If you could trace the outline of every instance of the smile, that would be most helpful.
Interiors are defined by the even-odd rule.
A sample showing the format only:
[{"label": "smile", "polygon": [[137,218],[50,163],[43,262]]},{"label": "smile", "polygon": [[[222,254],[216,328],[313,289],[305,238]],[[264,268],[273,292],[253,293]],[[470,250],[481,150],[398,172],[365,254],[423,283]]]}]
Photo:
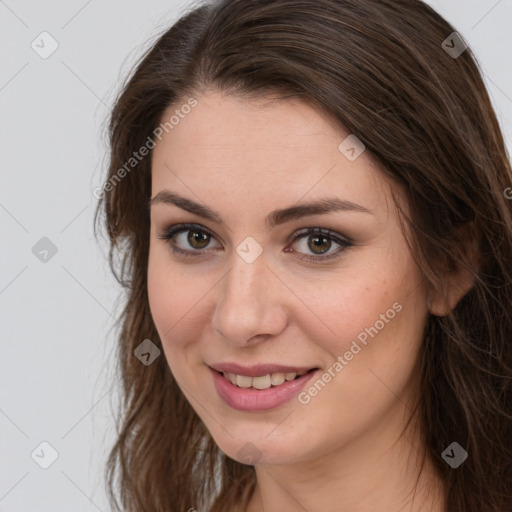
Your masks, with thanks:
[{"label": "smile", "polygon": [[273,373],[261,376],[253,377],[226,372],[222,372],[224,377],[237,387],[244,388],[251,388],[261,390],[267,389],[273,387],[281,386],[283,383],[291,381],[307,373],[308,372],[304,370],[300,372],[282,373]]},{"label": "smile", "polygon": [[[295,368],[296,371],[289,371],[294,368],[273,365],[262,365],[255,367],[243,367],[236,365],[220,365],[223,367],[209,368],[217,394],[225,404],[234,409],[247,412],[267,411],[283,405],[288,402],[301,391],[319,370],[318,368],[307,369],[303,368]],[[274,371],[276,370],[289,370],[287,371]],[[254,375],[246,375],[250,372]]]}]

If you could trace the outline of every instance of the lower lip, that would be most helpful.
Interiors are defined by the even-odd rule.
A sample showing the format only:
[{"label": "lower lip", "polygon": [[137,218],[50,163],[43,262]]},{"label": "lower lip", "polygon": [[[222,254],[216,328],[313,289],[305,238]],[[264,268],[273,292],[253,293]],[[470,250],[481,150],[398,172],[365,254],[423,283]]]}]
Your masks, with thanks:
[{"label": "lower lip", "polygon": [[225,403],[236,410],[245,411],[262,411],[274,409],[284,404],[293,398],[317,372],[317,370],[309,372],[297,379],[291,381],[287,381],[281,385],[262,390],[258,390],[251,388],[241,388],[233,384],[221,374],[209,368],[214,378],[214,383],[218,393]]}]

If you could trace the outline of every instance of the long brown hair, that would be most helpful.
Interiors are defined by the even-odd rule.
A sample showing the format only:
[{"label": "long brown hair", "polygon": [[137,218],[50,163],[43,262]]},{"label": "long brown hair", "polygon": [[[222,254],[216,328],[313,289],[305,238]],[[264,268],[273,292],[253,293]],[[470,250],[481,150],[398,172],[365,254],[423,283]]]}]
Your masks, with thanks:
[{"label": "long brown hair", "polygon": [[[147,367],[134,356],[134,350],[146,338],[162,349],[149,309],[146,281],[150,225],[148,204],[151,190],[151,156],[132,162],[133,152],[154,140],[165,110],[210,88],[250,98],[277,91],[284,96],[301,98],[334,117],[361,140],[388,176],[407,187],[411,217],[402,216],[411,229],[410,247],[427,280],[438,290],[443,290],[442,270],[464,267],[474,274],[474,286],[447,316],[429,316],[419,360],[421,371],[421,395],[418,406],[427,454],[445,485],[447,512],[503,512],[512,510],[512,205],[506,190],[512,191],[512,172],[503,137],[475,58],[469,46],[459,55],[453,53],[463,42],[451,25],[421,0],[224,0],[195,7],[163,34],[137,64],[118,97],[110,119],[110,166],[96,214],[109,235],[111,269],[127,292],[118,335],[118,369],[123,387],[117,441],[111,450],[106,475],[112,508],[129,512],[207,510],[214,512],[244,510],[255,486],[255,468],[230,459],[221,452],[175,382],[163,356]],[[468,452],[468,460],[453,470],[440,455],[454,440]],[[467,243],[477,244],[478,262],[471,258]]]}]

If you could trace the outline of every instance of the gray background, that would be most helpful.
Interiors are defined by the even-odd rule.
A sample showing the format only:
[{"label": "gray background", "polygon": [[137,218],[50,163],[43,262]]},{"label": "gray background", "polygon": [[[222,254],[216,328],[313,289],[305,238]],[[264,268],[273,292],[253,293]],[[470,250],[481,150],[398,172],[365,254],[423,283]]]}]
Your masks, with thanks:
[{"label": "gray background", "polygon": [[[106,245],[94,241],[92,226],[96,200],[91,192],[101,184],[105,163],[105,121],[121,78],[151,41],[192,3],[185,1],[58,0],[46,1],[0,0],[0,42],[2,65],[0,71],[0,174],[0,230],[2,243],[0,273],[0,313],[2,334],[0,364],[0,512],[52,511],[108,511],[102,476],[106,453],[113,440],[114,426],[110,405],[116,403],[116,388],[112,368],[113,331],[108,332],[120,310],[116,300],[120,289],[110,274],[105,259]],[[512,75],[509,52],[512,47],[512,0],[432,0],[427,2],[448,19],[470,44],[482,67],[510,151],[512,130]],[[60,46],[45,60],[30,45],[45,30]],[[43,237],[48,237],[58,250],[41,262],[31,249]],[[39,444],[45,440],[58,452],[58,458],[46,470],[37,465],[51,462],[51,449]],[[46,39],[44,49],[50,49],[50,39]]]}]

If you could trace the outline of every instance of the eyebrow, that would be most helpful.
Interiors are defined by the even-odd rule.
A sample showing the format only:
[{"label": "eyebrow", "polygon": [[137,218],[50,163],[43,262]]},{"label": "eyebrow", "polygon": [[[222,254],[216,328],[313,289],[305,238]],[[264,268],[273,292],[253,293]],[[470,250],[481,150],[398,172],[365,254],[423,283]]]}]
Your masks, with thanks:
[{"label": "eyebrow", "polygon": [[[272,228],[278,225],[308,216],[319,214],[325,214],[334,212],[345,211],[365,213],[373,215],[372,211],[358,204],[335,197],[328,197],[295,206],[274,210],[267,215],[265,219],[265,223],[268,228]],[[206,206],[167,190],[162,190],[148,202],[150,207],[157,204],[161,203],[173,205],[188,212],[210,220],[219,224],[224,224],[220,214]]]}]

